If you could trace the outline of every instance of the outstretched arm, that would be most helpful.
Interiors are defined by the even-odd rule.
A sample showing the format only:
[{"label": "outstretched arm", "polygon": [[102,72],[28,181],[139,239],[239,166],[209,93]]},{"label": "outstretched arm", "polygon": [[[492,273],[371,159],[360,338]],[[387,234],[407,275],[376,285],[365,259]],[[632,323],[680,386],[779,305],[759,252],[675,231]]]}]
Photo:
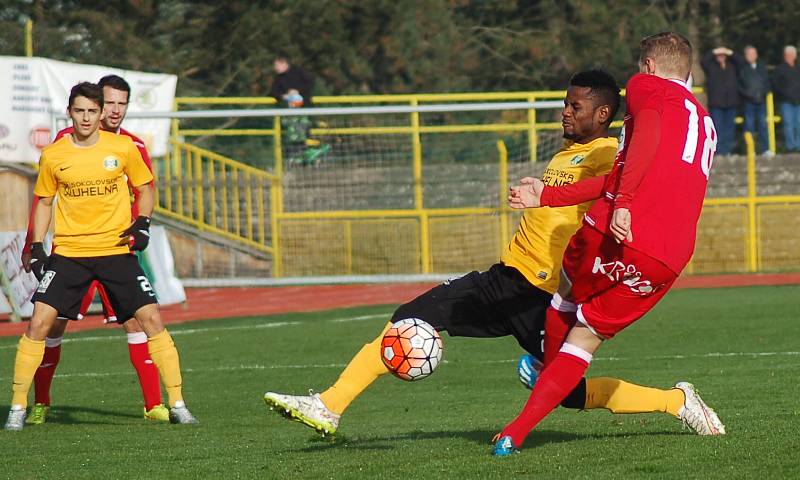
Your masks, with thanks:
[{"label": "outstretched arm", "polygon": [[600,198],[602,196],[604,185],[609,175],[603,175],[589,178],[575,183],[556,187],[546,186],[544,187],[541,198],[541,206],[557,207],[575,205]]},{"label": "outstretched arm", "polygon": [[521,180],[519,186],[511,187],[508,200],[511,208],[519,209],[526,208],[533,208],[542,206],[557,207],[576,205],[589,201],[599,199],[602,195],[604,185],[609,175],[603,175],[587,179],[571,184],[554,187],[545,185],[541,180],[531,177],[526,177]]}]

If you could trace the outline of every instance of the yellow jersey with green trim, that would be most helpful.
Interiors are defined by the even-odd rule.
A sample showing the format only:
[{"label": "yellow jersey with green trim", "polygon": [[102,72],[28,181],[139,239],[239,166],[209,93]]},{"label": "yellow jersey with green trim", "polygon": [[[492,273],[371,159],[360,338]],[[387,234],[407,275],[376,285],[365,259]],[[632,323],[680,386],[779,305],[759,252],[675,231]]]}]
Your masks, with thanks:
[{"label": "yellow jersey with green trim", "polygon": [[136,187],[153,181],[153,175],[144,162],[138,149],[130,137],[100,130],[98,140],[93,146],[84,147],[74,144],[71,135],[66,135],[43,150],[39,162],[40,168],[33,194],[42,197],[55,197],[54,253],[68,257],[94,257],[130,253],[128,245],[118,246],[120,235],[131,223],[131,202],[127,179]]},{"label": "yellow jersey with green trim", "polygon": [[[504,264],[520,271],[534,286],[553,294],[557,289],[559,282],[562,257],[570,239],[580,226],[584,214],[588,209],[592,202],[587,202],[580,205],[554,208],[546,207],[525,210],[516,233],[504,251],[501,260]],[[618,144],[617,139],[609,137],[603,137],[584,144],[567,141],[548,164],[541,178],[546,185],[555,186],[574,183],[584,179],[608,173],[612,168]]]}]

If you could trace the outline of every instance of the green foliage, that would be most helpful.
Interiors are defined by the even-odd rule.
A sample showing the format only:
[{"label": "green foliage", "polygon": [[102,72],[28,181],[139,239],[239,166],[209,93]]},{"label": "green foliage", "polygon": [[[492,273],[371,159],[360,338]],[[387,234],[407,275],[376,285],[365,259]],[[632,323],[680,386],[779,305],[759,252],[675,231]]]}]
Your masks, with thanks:
[{"label": "green foliage", "polygon": [[800,39],[800,12],[794,0],[753,1],[737,0],[621,0],[614,2],[595,0],[484,1],[480,0],[372,0],[366,1],[296,0],[226,1],[136,0],[99,2],[84,0],[10,0],[0,12],[0,54],[21,55],[23,50],[22,24],[29,18],[34,20],[34,54],[63,60],[101,64],[148,71],[161,71],[179,74],[179,95],[265,95],[272,75],[272,58],[282,51],[317,74],[317,94],[482,91],[560,89],[575,70],[601,65],[623,81],[634,71],[639,38],[669,28],[686,33],[702,52],[722,42],[736,49],[754,43],[770,63],[779,62],[781,45]]},{"label": "green foliage", "polygon": [[[800,286],[673,291],[647,317],[601,348],[588,374],[612,376],[664,388],[680,380],[692,380],[726,423],[728,435],[718,438],[698,437],[683,429],[678,421],[664,414],[614,415],[604,411],[577,412],[559,408],[531,435],[522,453],[508,459],[491,458],[490,438],[519,411],[528,395],[516,378],[515,360],[520,351],[513,339],[473,339],[445,337],[444,362],[429,380],[409,384],[388,376],[378,380],[345,412],[336,443],[320,440],[310,430],[268,411],[260,398],[266,390],[303,394],[310,388],[321,389],[333,382],[348,359],[378,332],[393,308],[387,306],[245,319],[230,319],[169,326],[182,356],[186,400],[201,422],[197,427],[154,424],[141,419],[140,392],[133,369],[129,365],[120,328],[68,335],[53,389],[54,404],[48,425],[28,427],[21,432],[0,432],[3,442],[2,478],[260,478],[636,478],[795,478],[800,468],[797,455],[798,383],[796,302]],[[9,389],[17,338],[0,338],[0,380]]]}]

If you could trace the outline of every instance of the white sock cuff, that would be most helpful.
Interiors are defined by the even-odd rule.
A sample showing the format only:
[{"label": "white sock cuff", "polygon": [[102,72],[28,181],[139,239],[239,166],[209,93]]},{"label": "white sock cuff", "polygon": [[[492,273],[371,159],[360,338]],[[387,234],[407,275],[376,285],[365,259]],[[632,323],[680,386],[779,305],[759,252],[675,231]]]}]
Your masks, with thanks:
[{"label": "white sock cuff", "polygon": [[51,348],[60,346],[62,342],[63,337],[55,337],[57,338],[46,337],[45,340],[45,347],[47,347]]},{"label": "white sock cuff", "polygon": [[587,351],[577,346],[565,342],[561,347],[560,352],[568,354],[579,358],[583,360],[588,364],[592,362],[593,355]]},{"label": "white sock cuff", "polygon": [[576,304],[570,301],[566,300],[557,292],[555,292],[551,300],[551,307],[560,312],[565,312],[567,313],[576,312],[578,308]]},{"label": "white sock cuff", "polygon": [[143,332],[136,332],[132,333],[127,333],[127,344],[140,344],[147,343],[148,339],[146,334]]}]

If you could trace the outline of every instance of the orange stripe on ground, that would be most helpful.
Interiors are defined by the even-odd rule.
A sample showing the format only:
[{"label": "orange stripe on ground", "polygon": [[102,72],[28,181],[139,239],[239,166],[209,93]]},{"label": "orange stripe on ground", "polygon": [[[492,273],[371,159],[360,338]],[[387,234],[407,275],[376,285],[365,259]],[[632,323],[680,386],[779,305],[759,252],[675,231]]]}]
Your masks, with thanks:
[{"label": "orange stripe on ground", "polygon": [[[403,283],[399,284],[373,284],[232,288],[205,288],[187,289],[187,304],[162,307],[162,314],[167,324],[232,317],[259,316],[295,312],[309,312],[369,305],[398,305],[414,298],[432,287],[433,283]],[[714,288],[747,286],[800,284],[800,273],[782,273],[778,274],[754,274],[681,277],[676,283],[675,288]],[[68,328],[71,332],[102,328],[116,328],[116,325],[103,325],[101,316],[89,316],[81,321],[71,322]],[[0,320],[0,336],[18,336],[27,330],[27,322],[15,324]]]}]

